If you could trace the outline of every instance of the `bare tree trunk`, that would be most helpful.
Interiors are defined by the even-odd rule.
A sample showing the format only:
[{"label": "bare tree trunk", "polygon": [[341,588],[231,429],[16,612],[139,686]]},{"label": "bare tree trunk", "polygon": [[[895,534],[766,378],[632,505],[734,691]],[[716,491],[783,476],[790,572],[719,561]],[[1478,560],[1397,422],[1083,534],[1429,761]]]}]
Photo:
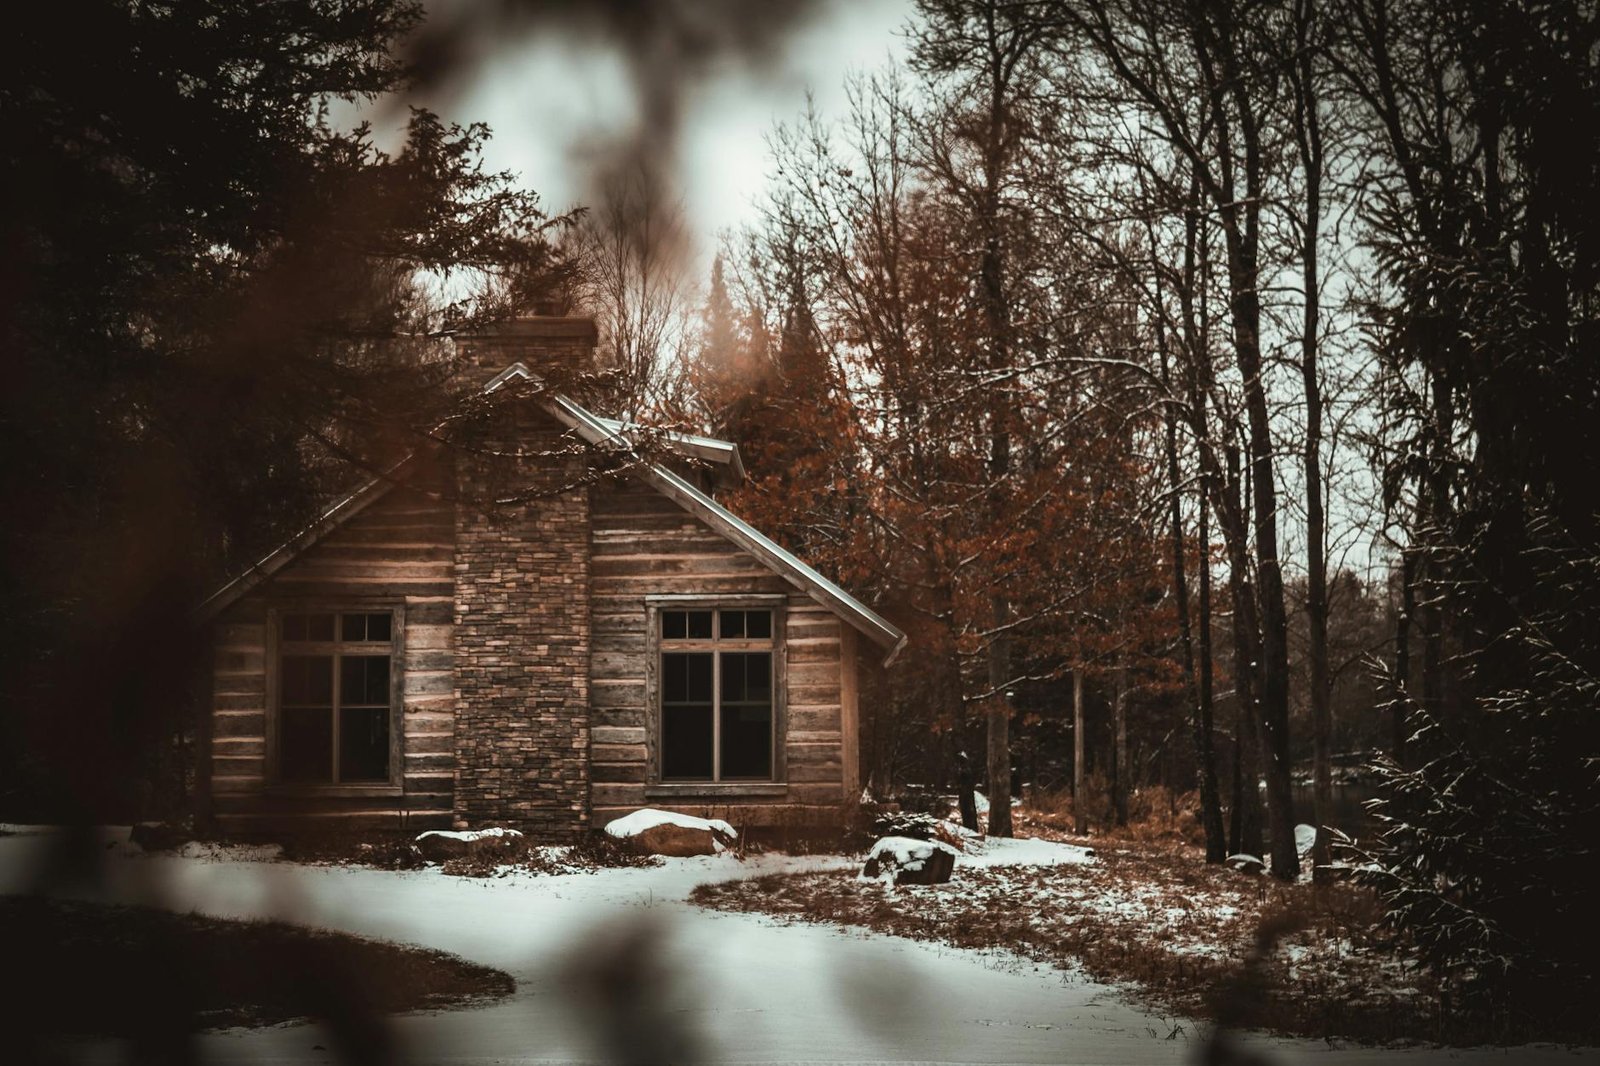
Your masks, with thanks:
[{"label": "bare tree trunk", "polygon": [[[1250,580],[1250,560],[1244,550],[1242,531],[1224,538],[1229,550],[1229,590],[1233,608],[1234,668],[1237,703],[1235,786],[1236,816],[1232,852],[1261,856],[1264,849],[1260,787],[1260,741],[1259,678],[1261,670],[1260,631],[1257,624],[1255,591]],[[1229,512],[1240,525],[1246,520],[1240,483],[1239,455],[1236,447],[1228,446],[1229,481],[1226,494],[1232,502]]]},{"label": "bare tree trunk", "polygon": [[963,827],[974,832],[979,831],[979,825],[974,794],[975,776],[970,755],[964,750],[960,750],[957,757],[958,775],[958,804]]},{"label": "bare tree trunk", "polygon": [[1444,517],[1450,513],[1448,476],[1444,469],[1453,433],[1453,407],[1448,386],[1436,372],[1431,381],[1433,403],[1429,467],[1419,491],[1426,494],[1426,520],[1418,534],[1424,540],[1418,577],[1422,590],[1420,617],[1423,641],[1421,703],[1425,714],[1437,721],[1443,702],[1443,583],[1439,578],[1440,568],[1430,547],[1442,543]]},{"label": "bare tree trunk", "polygon": [[1203,489],[1199,496],[1199,516],[1198,535],[1202,550],[1200,565],[1198,604],[1199,621],[1198,660],[1199,676],[1197,708],[1196,739],[1203,823],[1206,835],[1207,862],[1222,862],[1226,857],[1227,851],[1217,776],[1214,733],[1213,660],[1211,617],[1211,578],[1208,547],[1209,543],[1208,511],[1206,495]]},{"label": "bare tree trunk", "polygon": [[1127,731],[1128,673],[1125,659],[1120,659],[1115,670],[1113,714],[1114,712],[1114,745],[1112,779],[1113,785],[1113,806],[1115,821],[1118,826],[1126,826],[1128,821],[1128,800],[1132,782],[1132,769],[1129,761]]},{"label": "bare tree trunk", "polygon": [[1083,674],[1082,667],[1075,667],[1073,671],[1074,764],[1074,790],[1073,799],[1075,832],[1081,836],[1087,834],[1087,791],[1085,787],[1085,740]]},{"label": "bare tree trunk", "polygon": [[[1163,385],[1170,395],[1163,409],[1169,487],[1174,589],[1183,653],[1183,666],[1191,700],[1196,776],[1208,862],[1222,862],[1228,852],[1218,787],[1213,731],[1208,508],[1204,475],[1197,495],[1199,508],[1197,539],[1199,546],[1199,645],[1196,649],[1190,610],[1182,506],[1182,473],[1177,442],[1177,420],[1165,329],[1159,317],[1156,324]],[[1203,248],[1204,238],[1200,231],[1200,195],[1197,181],[1191,176],[1186,214],[1183,270],[1178,288],[1185,342],[1190,356],[1191,373],[1197,374],[1209,331],[1203,298],[1196,304],[1197,280],[1204,277],[1204,263],[1197,261],[1197,251]],[[1202,395],[1198,389],[1191,389],[1191,395]]]},{"label": "bare tree trunk", "polygon": [[1392,753],[1394,761],[1401,766],[1407,765],[1407,742],[1409,738],[1408,703],[1410,696],[1411,646],[1410,629],[1416,606],[1417,557],[1414,549],[1409,547],[1402,551],[1401,585],[1401,603],[1397,615],[1395,633],[1394,693],[1391,707],[1392,721]]},{"label": "bare tree trunk", "polygon": [[1306,409],[1306,432],[1302,450],[1306,497],[1308,654],[1314,761],[1313,772],[1314,818],[1317,829],[1313,865],[1326,865],[1330,859],[1327,826],[1332,813],[1331,763],[1332,726],[1328,631],[1326,537],[1321,456],[1323,405],[1319,376],[1320,275],[1319,253],[1323,149],[1317,78],[1311,41],[1316,10],[1310,0],[1296,0],[1297,58],[1291,76],[1296,106],[1295,136],[1306,188],[1301,240],[1301,264],[1304,284],[1301,363]]},{"label": "bare tree trunk", "polygon": [[[1009,733],[1010,707],[1004,688],[992,694],[987,713],[987,764],[990,808],[987,833],[992,836],[1009,837],[1013,835],[1011,808],[1011,775]],[[991,684],[1003,686],[1005,682],[1003,660],[996,658],[991,660]]]}]

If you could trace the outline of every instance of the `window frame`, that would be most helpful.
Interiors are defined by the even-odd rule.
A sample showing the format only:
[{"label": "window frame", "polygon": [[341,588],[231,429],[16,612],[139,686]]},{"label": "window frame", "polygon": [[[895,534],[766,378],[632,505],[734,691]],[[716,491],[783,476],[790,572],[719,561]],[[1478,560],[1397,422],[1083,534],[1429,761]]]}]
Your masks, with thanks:
[{"label": "window frame", "polygon": [[[692,793],[702,795],[777,795],[787,792],[786,744],[787,724],[786,646],[785,633],[787,596],[780,594],[693,595],[646,596],[646,706],[648,710],[646,795],[667,797]],[[662,749],[665,718],[663,710],[661,676],[663,654],[675,651],[771,652],[772,660],[772,746],[771,777],[763,779],[707,780],[664,779],[662,772]],[[661,613],[674,610],[764,610],[772,612],[771,637],[757,640],[723,639],[719,636],[720,618],[714,614],[711,639],[663,639]],[[713,663],[713,744],[717,747],[721,728],[720,661],[718,657]]]},{"label": "window frame", "polygon": [[[404,744],[405,602],[397,598],[350,598],[335,600],[316,599],[279,601],[268,607],[265,661],[266,687],[265,758],[266,784],[268,791],[298,795],[335,795],[355,798],[397,796],[403,792]],[[390,658],[388,779],[353,782],[310,782],[284,781],[281,775],[281,731],[283,719],[281,673],[285,643],[281,635],[284,615],[328,613],[335,615],[335,640],[327,642],[293,642],[294,650],[307,649],[309,654],[361,654],[360,648],[374,655],[378,647],[386,647]],[[391,629],[389,642],[348,642],[340,639],[343,613],[390,613]],[[335,734],[334,769],[337,774],[339,713],[338,680],[335,676],[332,727]]]}]

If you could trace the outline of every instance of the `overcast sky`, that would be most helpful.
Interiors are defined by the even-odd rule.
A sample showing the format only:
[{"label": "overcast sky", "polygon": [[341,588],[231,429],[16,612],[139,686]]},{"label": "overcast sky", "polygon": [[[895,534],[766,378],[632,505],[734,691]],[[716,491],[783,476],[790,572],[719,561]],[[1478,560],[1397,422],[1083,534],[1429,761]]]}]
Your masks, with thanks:
[{"label": "overcast sky", "polygon": [[[687,87],[683,102],[677,177],[689,223],[705,256],[721,230],[752,220],[769,171],[764,138],[776,121],[789,121],[803,113],[808,90],[824,113],[841,116],[845,106],[843,82],[852,70],[876,70],[904,52],[899,30],[910,13],[911,0],[824,0],[783,41],[777,61],[752,70],[733,56],[714,65],[708,78]],[[584,193],[585,149],[599,139],[624,136],[640,111],[624,56],[611,41],[577,39],[553,25],[487,46],[466,61],[450,87],[425,91],[411,102],[432,108],[451,121],[486,121],[494,131],[485,158],[490,169],[512,171],[555,212],[582,200]],[[388,140],[402,119],[391,112],[383,139]]]}]

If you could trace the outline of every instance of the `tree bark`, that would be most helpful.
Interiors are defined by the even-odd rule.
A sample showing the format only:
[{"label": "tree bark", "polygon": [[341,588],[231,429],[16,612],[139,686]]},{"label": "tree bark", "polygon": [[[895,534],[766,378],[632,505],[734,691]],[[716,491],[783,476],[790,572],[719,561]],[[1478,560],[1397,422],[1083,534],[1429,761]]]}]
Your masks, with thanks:
[{"label": "tree bark", "polygon": [[[1259,683],[1261,652],[1255,593],[1250,580],[1250,561],[1244,547],[1243,529],[1224,537],[1229,553],[1229,591],[1234,609],[1232,623],[1235,657],[1234,667],[1236,696],[1235,831],[1230,847],[1232,852],[1261,856],[1263,851],[1262,818],[1260,787],[1260,736]],[[1233,502],[1225,513],[1233,523],[1244,524],[1238,450],[1230,445],[1228,449],[1229,484],[1225,495]]]},{"label": "tree bark", "polygon": [[1085,742],[1083,674],[1080,666],[1073,669],[1074,766],[1074,787],[1073,800],[1075,833],[1081,837],[1088,832],[1087,812],[1087,791],[1085,787]]},{"label": "tree bark", "polygon": [[1113,789],[1113,807],[1116,824],[1120,827],[1127,825],[1129,792],[1132,786],[1132,776],[1128,753],[1127,724],[1128,682],[1128,670],[1125,660],[1119,660],[1115,671],[1114,708],[1114,754],[1112,775]]},{"label": "tree bark", "polygon": [[1401,580],[1401,602],[1396,619],[1395,636],[1395,659],[1393,677],[1394,690],[1391,704],[1392,754],[1395,763],[1403,767],[1407,765],[1407,744],[1410,733],[1408,707],[1410,698],[1411,642],[1410,630],[1416,607],[1416,583],[1417,559],[1415,549],[1408,547],[1402,551]]},{"label": "tree bark", "polygon": [[1211,618],[1211,578],[1208,547],[1209,543],[1208,510],[1206,497],[1203,490],[1199,495],[1199,518],[1198,535],[1202,550],[1200,562],[1198,603],[1198,687],[1196,737],[1203,824],[1206,836],[1207,862],[1222,862],[1226,857],[1227,851],[1217,776],[1214,730],[1213,657]]},{"label": "tree bark", "polygon": [[1300,254],[1304,287],[1301,345],[1301,364],[1306,410],[1306,432],[1302,450],[1306,497],[1308,656],[1313,746],[1314,820],[1317,830],[1313,864],[1326,865],[1330,859],[1327,825],[1332,811],[1331,758],[1332,750],[1331,682],[1328,649],[1328,614],[1325,516],[1321,457],[1323,405],[1319,374],[1320,280],[1319,254],[1323,149],[1317,78],[1311,41],[1315,8],[1310,0],[1296,0],[1297,59],[1291,74],[1296,106],[1295,137],[1306,189]]},{"label": "tree bark", "polygon": [[963,827],[976,833],[979,829],[979,825],[974,794],[975,776],[971,759],[966,751],[962,750],[957,755],[958,773],[958,804]]}]

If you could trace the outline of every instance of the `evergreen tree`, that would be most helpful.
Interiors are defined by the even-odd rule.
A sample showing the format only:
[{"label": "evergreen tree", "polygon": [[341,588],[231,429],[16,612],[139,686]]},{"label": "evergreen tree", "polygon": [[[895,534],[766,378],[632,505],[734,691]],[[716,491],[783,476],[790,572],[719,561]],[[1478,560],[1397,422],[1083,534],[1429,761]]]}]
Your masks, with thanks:
[{"label": "evergreen tree", "polygon": [[439,386],[447,370],[426,338],[445,323],[419,300],[418,272],[474,277],[496,295],[481,310],[524,302],[560,279],[534,198],[478,164],[485,128],[453,126],[414,110],[403,149],[379,151],[367,126],[343,130],[330,118],[335,104],[373,102],[404,87],[407,73],[394,48],[419,21],[420,6],[405,0],[305,0],[261,5],[209,0],[104,0],[37,7],[11,21],[0,56],[0,178],[9,192],[0,221],[8,256],[0,300],[0,332],[10,380],[0,399],[0,451],[21,461],[6,463],[0,490],[10,512],[1,551],[0,676],[7,807],[33,801],[47,784],[60,802],[32,815],[59,815],[68,801],[106,816],[130,817],[130,758],[173,734],[186,668],[187,611],[202,589],[302,526],[324,488],[362,468],[379,468],[436,421],[447,400]]}]

